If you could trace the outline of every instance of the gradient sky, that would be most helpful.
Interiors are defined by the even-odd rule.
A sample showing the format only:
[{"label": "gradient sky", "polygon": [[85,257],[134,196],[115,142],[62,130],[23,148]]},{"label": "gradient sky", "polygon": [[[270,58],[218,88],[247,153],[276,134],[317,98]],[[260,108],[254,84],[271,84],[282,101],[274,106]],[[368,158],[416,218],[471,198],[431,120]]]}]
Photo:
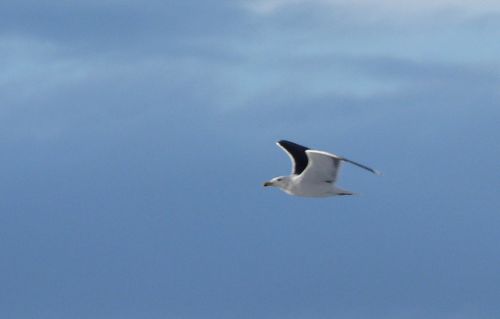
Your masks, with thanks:
[{"label": "gradient sky", "polygon": [[[411,2],[362,0],[160,1],[5,1],[0,2],[0,134],[2,151],[0,171],[0,317],[16,319],[268,318],[483,319],[500,316],[500,8],[498,1],[453,1],[447,0]],[[379,177],[346,165],[338,185],[361,194],[354,197],[315,199],[291,197],[277,190],[261,187],[265,180],[290,172],[289,159],[274,143],[281,138],[342,155],[383,171]]]}]

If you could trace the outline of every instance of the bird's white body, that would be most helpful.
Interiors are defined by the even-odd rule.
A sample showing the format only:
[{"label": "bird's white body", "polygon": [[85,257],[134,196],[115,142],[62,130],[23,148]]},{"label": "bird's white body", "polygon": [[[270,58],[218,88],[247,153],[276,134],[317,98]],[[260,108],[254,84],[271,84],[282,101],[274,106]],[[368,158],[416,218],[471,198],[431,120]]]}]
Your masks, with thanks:
[{"label": "bird's white body", "polygon": [[292,195],[308,197],[327,197],[339,195],[353,195],[354,193],[335,187],[341,162],[345,161],[366,169],[376,174],[380,174],[377,171],[363,165],[339,156],[329,153],[310,149],[300,145],[287,141],[282,140],[277,143],[289,156],[292,162],[292,174],[289,176],[282,176],[276,177],[264,184],[264,186],[273,186],[279,188],[288,194]]},{"label": "bird's white body", "polygon": [[354,193],[340,189],[336,187],[331,183],[327,182],[315,183],[316,182],[303,181],[300,175],[292,175],[290,176],[278,177],[282,180],[273,182],[274,186],[278,187],[287,194],[291,195],[307,197],[327,197],[339,195],[350,195]]}]

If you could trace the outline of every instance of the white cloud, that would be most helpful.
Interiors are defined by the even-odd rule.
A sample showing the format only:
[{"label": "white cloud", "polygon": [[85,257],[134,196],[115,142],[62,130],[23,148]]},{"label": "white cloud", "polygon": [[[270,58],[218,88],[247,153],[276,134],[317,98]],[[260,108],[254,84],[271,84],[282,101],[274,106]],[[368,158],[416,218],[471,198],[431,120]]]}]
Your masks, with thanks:
[{"label": "white cloud", "polygon": [[468,16],[472,16],[484,14],[496,13],[500,13],[500,1],[496,0],[425,0],[417,1],[409,0],[405,1],[397,0],[246,0],[244,3],[246,7],[259,14],[270,14],[285,8],[302,5],[318,5],[326,7],[334,7],[351,8],[362,13],[368,12],[397,18],[394,14],[404,17],[415,16],[422,16],[438,12],[451,11]]}]

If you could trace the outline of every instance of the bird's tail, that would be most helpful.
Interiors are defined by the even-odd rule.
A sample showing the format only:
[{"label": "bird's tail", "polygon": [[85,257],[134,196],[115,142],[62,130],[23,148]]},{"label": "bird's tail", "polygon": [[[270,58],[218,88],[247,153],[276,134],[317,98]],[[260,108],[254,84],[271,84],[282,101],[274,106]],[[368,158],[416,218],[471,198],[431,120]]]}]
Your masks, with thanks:
[{"label": "bird's tail", "polygon": [[356,193],[346,190],[335,187],[335,189],[334,190],[336,195],[344,196],[347,195],[356,195]]}]

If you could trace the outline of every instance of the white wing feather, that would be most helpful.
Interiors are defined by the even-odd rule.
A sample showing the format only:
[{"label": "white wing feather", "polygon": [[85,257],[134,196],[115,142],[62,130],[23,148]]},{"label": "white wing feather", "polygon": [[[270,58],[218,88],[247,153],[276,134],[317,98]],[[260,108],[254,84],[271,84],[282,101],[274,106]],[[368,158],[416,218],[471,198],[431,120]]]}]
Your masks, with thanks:
[{"label": "white wing feather", "polygon": [[338,175],[338,171],[340,167],[341,158],[333,154],[321,151],[313,150],[305,150],[309,161],[307,166],[300,176],[301,180],[305,182],[316,183],[326,182],[334,184]]}]

